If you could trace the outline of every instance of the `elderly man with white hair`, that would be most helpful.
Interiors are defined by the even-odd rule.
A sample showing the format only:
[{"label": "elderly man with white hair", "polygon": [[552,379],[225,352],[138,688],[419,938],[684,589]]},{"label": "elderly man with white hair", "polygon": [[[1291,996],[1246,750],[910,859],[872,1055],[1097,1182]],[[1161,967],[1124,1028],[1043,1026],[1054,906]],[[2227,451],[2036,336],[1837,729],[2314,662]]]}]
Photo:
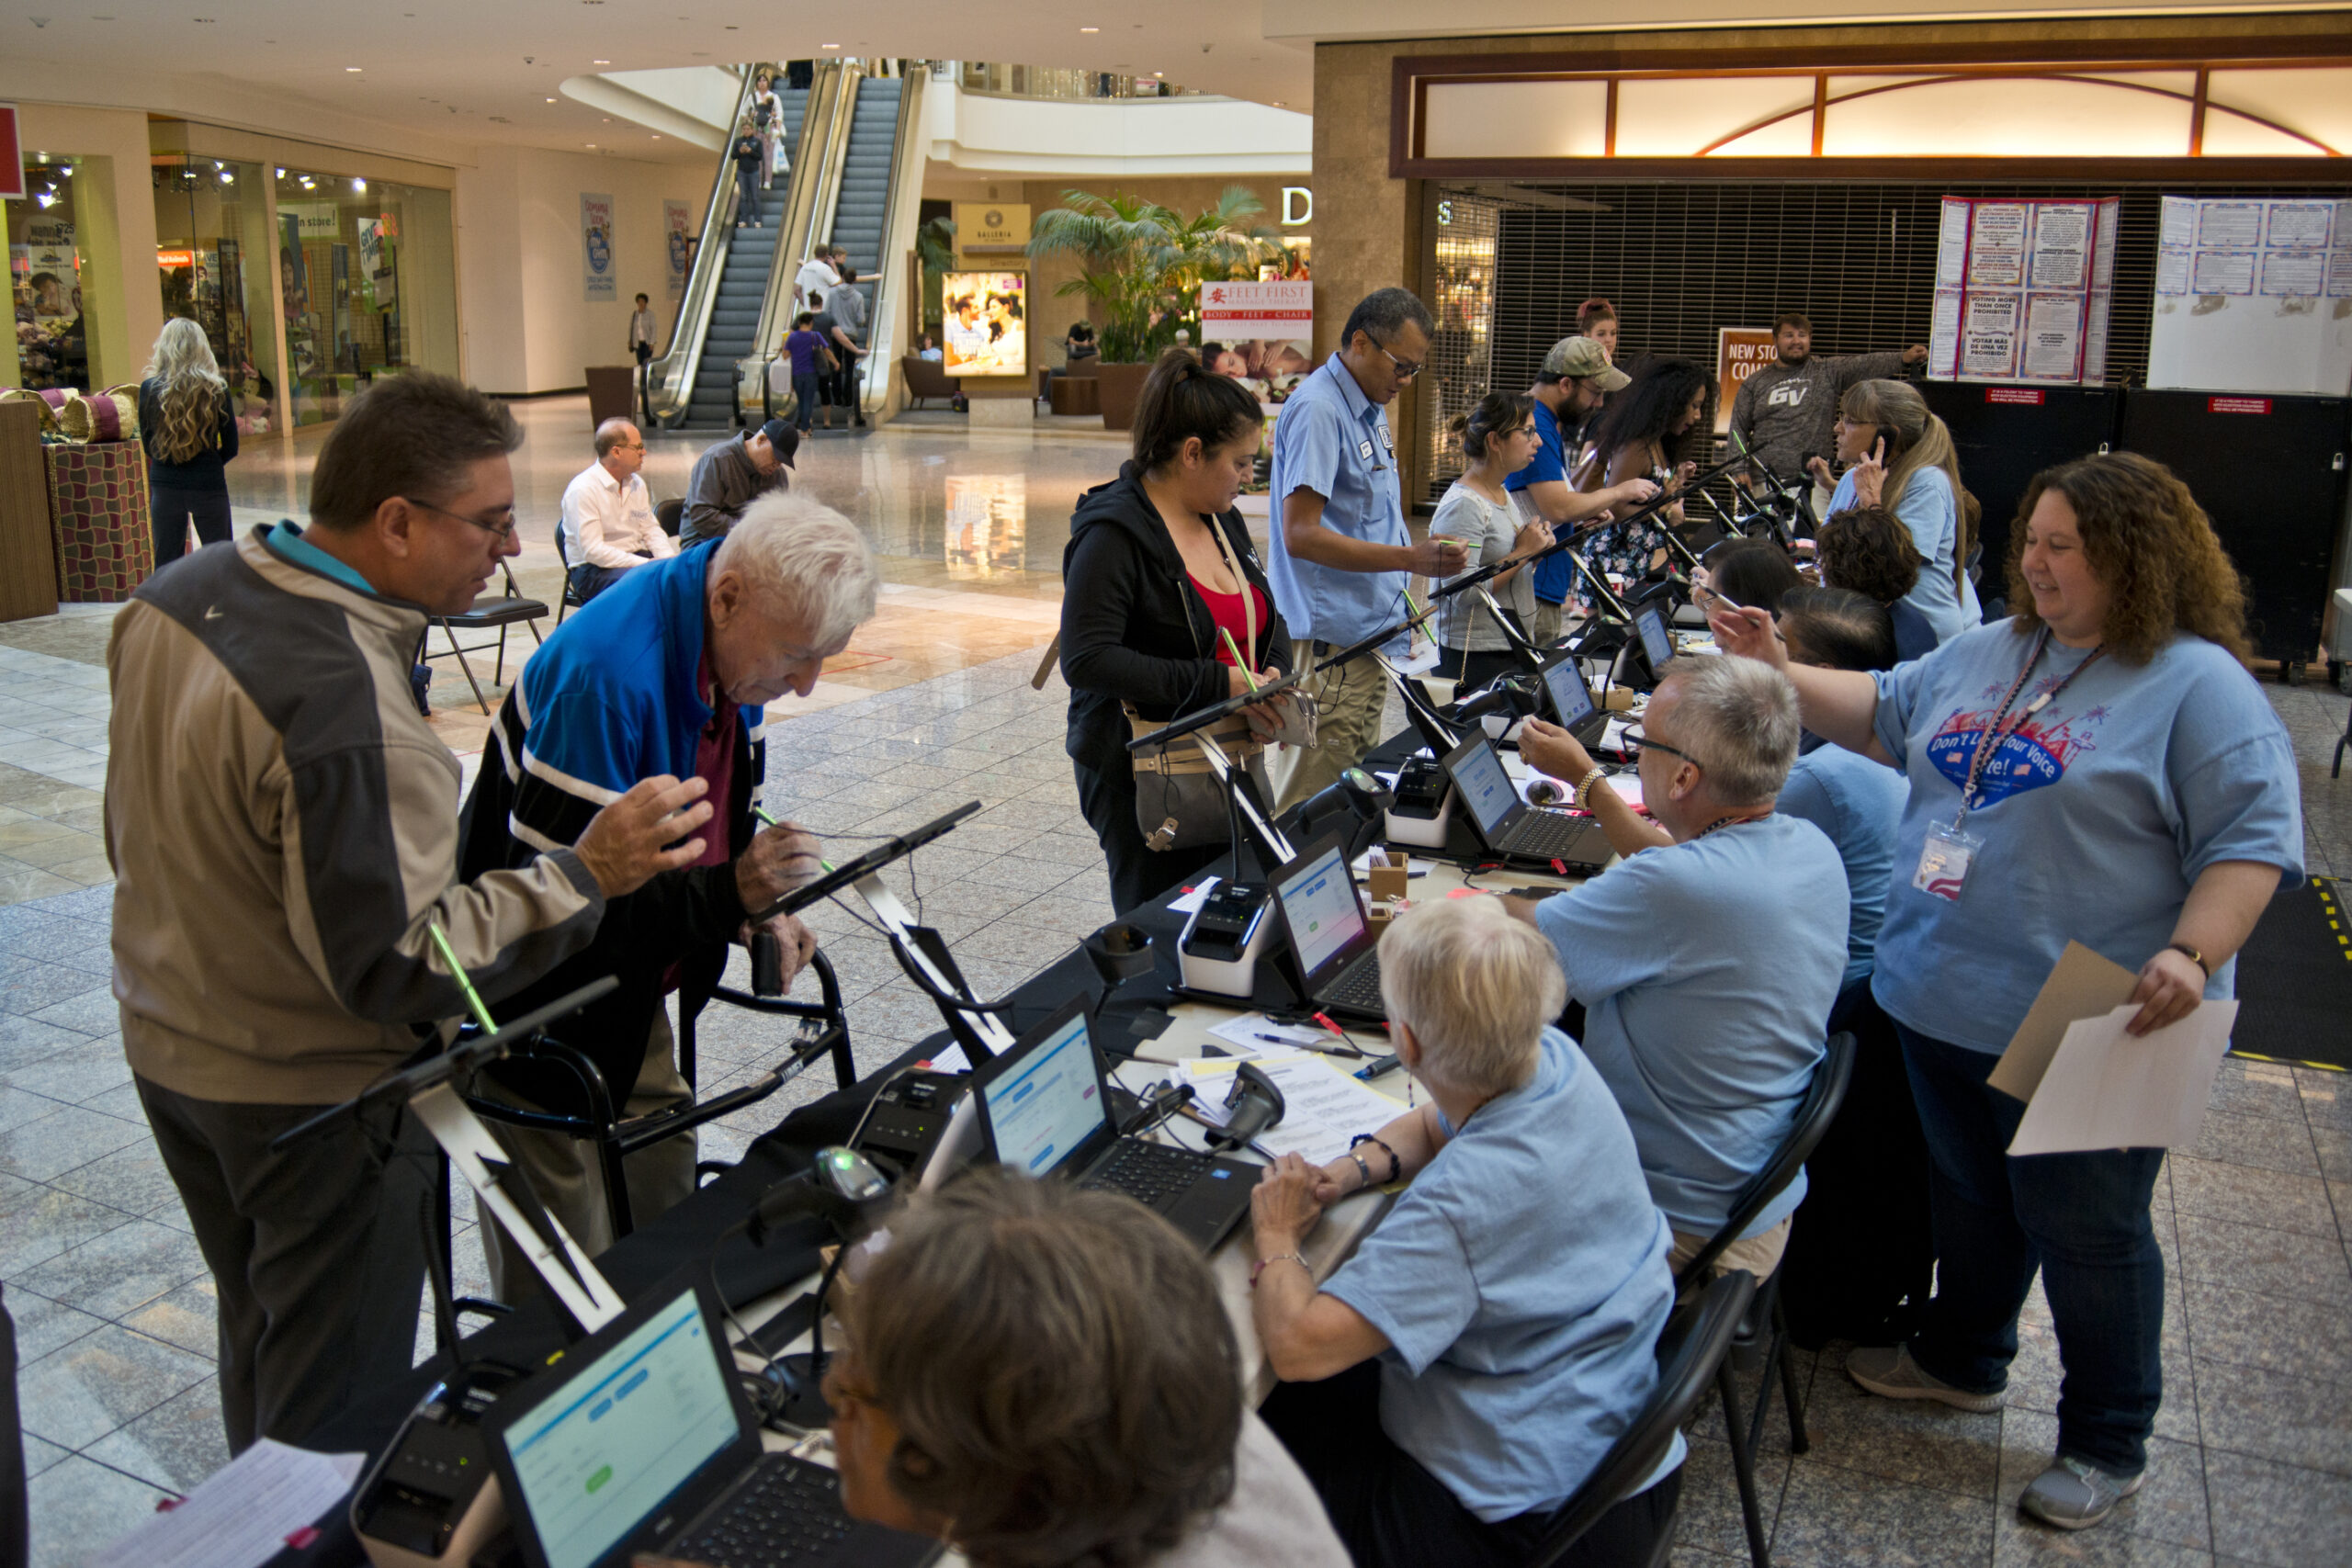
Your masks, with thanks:
[{"label": "elderly man with white hair", "polygon": [[[1553,942],[1570,994],[1588,1008],[1584,1045],[1631,1124],[1653,1196],[1672,1224],[1678,1269],[1726,1222],[1734,1196],[1784,1140],[1825,1050],[1825,1026],[1844,978],[1849,904],[1848,880],[1835,845],[1812,823],[1774,812],[1798,749],[1800,728],[1793,687],[1770,667],[1743,659],[1694,658],[1674,661],[1627,743],[1637,748],[1642,796],[1655,821],[1639,818],[1566,730],[1531,720],[1521,748],[1531,767],[1572,782],[1623,859],[1577,888],[1533,904],[1508,901]],[[1724,1253],[1719,1266],[1767,1277],[1777,1265],[1805,1185],[1801,1174]]]},{"label": "elderly man with white hair", "polygon": [[[764,777],[763,706],[789,693],[804,697],[876,606],[879,572],[865,537],[842,515],[805,496],[777,491],[753,502],[729,535],[632,570],[560,627],[534,654],[503,706],[465,817],[464,874],[527,862],[549,843],[571,843],[584,821],[645,769],[705,779],[715,808],[698,860],[612,902],[592,944],[500,1010],[512,1017],[605,974],[621,987],[558,1028],[557,1037],[594,1057],[627,1116],[662,1111],[691,1094],[675,1064],[665,997],[678,989],[705,995],[726,966],[728,942],[752,940],[747,920],[818,872],[816,840],[787,823],[755,833],[753,815]],[[553,1134],[498,1129],[545,1203],[592,1255],[614,1240],[600,1176],[582,1145]],[[693,1190],[695,1139],[683,1134],[631,1156],[627,1167],[632,1217],[641,1224]],[[496,1067],[488,1092],[527,1106],[576,1111],[581,1092],[569,1075],[529,1062]],[[500,1296],[529,1287],[530,1269],[488,1225],[482,1230]],[[797,919],[781,916],[768,922],[781,942],[787,986],[815,944]]]},{"label": "elderly man with white hair", "polygon": [[[1674,1304],[1667,1224],[1650,1199],[1627,1122],[1589,1060],[1552,1021],[1565,1003],[1565,986],[1544,940],[1486,897],[1425,904],[1401,918],[1382,942],[1382,990],[1398,1054],[1430,1098],[1319,1168],[1288,1154],[1270,1168],[1254,1195],[1253,1318],[1272,1367],[1284,1381],[1261,1413],[1307,1473],[1358,1566],[1521,1564],[1655,1390],[1654,1344]],[[1558,1560],[1561,1568],[1651,1561],[1672,1523],[1683,1450],[1679,1437],[1651,1476]],[[1318,1291],[1299,1247],[1327,1205],[1365,1186],[1408,1178],[1412,1183],[1348,1262]]]}]

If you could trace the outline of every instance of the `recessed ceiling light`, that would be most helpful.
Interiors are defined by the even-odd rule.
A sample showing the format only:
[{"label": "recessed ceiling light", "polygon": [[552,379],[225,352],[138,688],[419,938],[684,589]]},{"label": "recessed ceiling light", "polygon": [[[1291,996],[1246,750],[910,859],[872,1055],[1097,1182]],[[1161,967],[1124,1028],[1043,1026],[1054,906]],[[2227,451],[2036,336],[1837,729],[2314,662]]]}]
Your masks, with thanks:
[{"label": "recessed ceiling light", "polygon": [[820,50],[831,51],[838,51],[842,46],[837,43],[822,43]]},{"label": "recessed ceiling light", "polygon": [[1088,34],[1091,34],[1100,33],[1100,27],[1082,27],[1079,29],[1081,33]]},{"label": "recessed ceiling light", "polygon": [[344,68],[346,73],[360,73],[365,68],[354,66]]},{"label": "recessed ceiling light", "polygon": [[556,97],[550,96],[544,100],[550,105],[559,101]]},{"label": "recessed ceiling light", "polygon": [[355,177],[351,183],[355,193],[364,194],[367,189],[367,181],[363,178]]},{"label": "recessed ceiling light", "polygon": [[1272,103],[1272,107],[1286,107],[1284,101],[1275,99]]},{"label": "recessed ceiling light", "polygon": [[1156,72],[1152,73],[1155,78],[1164,78],[1164,72]]},{"label": "recessed ceiling light", "polygon": [[609,65],[613,62],[606,59],[593,60],[592,63],[599,66]]},{"label": "recessed ceiling light", "polygon": [[592,150],[595,148],[597,144],[591,142],[584,144],[587,148]]},{"label": "recessed ceiling light", "polygon": [[653,133],[651,137],[652,140],[659,140],[662,139],[660,133]]}]

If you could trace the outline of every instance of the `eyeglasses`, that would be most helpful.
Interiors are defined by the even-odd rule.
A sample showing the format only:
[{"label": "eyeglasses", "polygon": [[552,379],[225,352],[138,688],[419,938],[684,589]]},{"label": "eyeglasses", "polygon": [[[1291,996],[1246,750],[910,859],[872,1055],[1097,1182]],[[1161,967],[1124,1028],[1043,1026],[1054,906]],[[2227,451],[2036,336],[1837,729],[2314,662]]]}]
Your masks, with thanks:
[{"label": "eyeglasses", "polygon": [[502,546],[514,536],[517,525],[510,507],[503,524],[490,522],[455,512],[403,495],[402,500],[409,504],[466,524],[492,535]]},{"label": "eyeglasses", "polygon": [[1512,434],[1519,436],[1538,436],[1540,433],[1535,424],[1530,423],[1515,429]]},{"label": "eyeglasses", "polygon": [[1680,749],[1650,739],[1639,729],[1629,729],[1623,735],[1623,743],[1636,759],[1643,750],[1653,749],[1677,756],[1695,766],[1705,766],[1697,758]]},{"label": "eyeglasses", "polygon": [[1420,362],[1404,359],[1396,355],[1384,344],[1373,340],[1381,352],[1392,361],[1397,378],[1401,381],[1413,379],[1423,370],[1424,365]]}]

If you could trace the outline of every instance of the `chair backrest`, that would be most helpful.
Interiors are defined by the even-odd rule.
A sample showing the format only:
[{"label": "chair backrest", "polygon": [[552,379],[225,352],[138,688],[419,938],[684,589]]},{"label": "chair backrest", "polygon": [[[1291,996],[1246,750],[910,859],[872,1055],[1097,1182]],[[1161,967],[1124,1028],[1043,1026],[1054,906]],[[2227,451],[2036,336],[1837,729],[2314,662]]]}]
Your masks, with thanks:
[{"label": "chair backrest", "polygon": [[563,525],[560,519],[553,534],[555,548],[559,556],[560,563],[566,574],[568,581],[570,565],[564,540],[564,529]]},{"label": "chair backrest", "polygon": [[683,499],[665,499],[655,505],[656,521],[665,533],[673,537],[678,536],[684,502]]},{"label": "chair backrest", "polygon": [[1734,1270],[1714,1280],[1702,1297],[1679,1309],[1668,1321],[1657,1346],[1658,1377],[1652,1394],[1586,1481],[1556,1514],[1553,1524],[1529,1560],[1530,1568],[1549,1568],[1606,1513],[1648,1478],[1710,1387],[1755,1293],[1756,1280],[1745,1270]]},{"label": "chair backrest", "polygon": [[1724,1248],[1744,1233],[1765,1207],[1792,1182],[1834,1121],[1850,1081],[1857,1051],[1856,1039],[1849,1032],[1831,1036],[1791,1129],[1775,1154],[1736,1195],[1724,1224],[1677,1275],[1678,1289],[1688,1289],[1691,1282],[1704,1278]]}]

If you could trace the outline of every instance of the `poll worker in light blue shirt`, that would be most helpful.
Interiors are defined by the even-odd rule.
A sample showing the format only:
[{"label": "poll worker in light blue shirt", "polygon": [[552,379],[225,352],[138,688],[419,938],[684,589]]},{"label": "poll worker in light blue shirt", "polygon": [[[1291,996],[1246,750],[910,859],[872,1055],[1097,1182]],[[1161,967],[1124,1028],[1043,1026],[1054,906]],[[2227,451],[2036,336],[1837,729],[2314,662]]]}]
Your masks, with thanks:
[{"label": "poll worker in light blue shirt", "polygon": [[1897,1025],[1933,1161],[1938,1292],[1923,1327],[1906,1345],[1853,1351],[1848,1374],[1871,1393],[1986,1411],[2001,1404],[2023,1300],[2040,1269],[2064,1365],[2054,1461],[2023,1493],[2021,1508],[2063,1529],[2093,1526],[2141,1483],[2162,1392],[2163,1264],[2147,1210],[2164,1151],[2147,1148],[2008,1157],[2024,1106],[1989,1087],[1986,1077],[2070,940],[2138,973],[2130,1032],[2143,1035],[2233,992],[2233,961],[2283,877],[2300,876],[2302,841],[2295,758],[2285,728],[2247,673],[2241,582],[2193,495],[2166,468],[2133,454],[2086,457],[2044,472],[2027,490],[2007,573],[2012,618],[1950,640],[1926,658],[1873,676],[1795,666],[1757,613],[1715,614],[1712,625],[1726,650],[1784,667],[1800,693],[1807,728],[1902,770],[1909,782],[1872,986]]},{"label": "poll worker in light blue shirt", "polygon": [[[1975,542],[1971,503],[1964,504],[1955,450],[1949,430],[1913,386],[1889,378],[1860,381],[1844,392],[1832,431],[1839,461],[1851,465],[1839,478],[1826,516],[1857,507],[1886,507],[1909,528],[1922,561],[1917,581],[1904,599],[1923,615],[1943,642],[1980,624],[1983,613],[1965,567]],[[1816,457],[1811,465],[1816,481],[1827,484],[1827,468]]]},{"label": "poll worker in light blue shirt", "polygon": [[[1430,903],[1402,916],[1383,942],[1382,988],[1399,1055],[1431,1100],[1362,1137],[1351,1154],[1317,1168],[1291,1154],[1270,1168],[1254,1197],[1253,1318],[1272,1369],[1284,1380],[1262,1415],[1307,1472],[1359,1568],[1521,1564],[1656,1389],[1655,1343],[1673,1307],[1668,1230],[1645,1185],[1633,1138],[1607,1087],[1575,1043],[1549,1024],[1566,1000],[1563,984],[1542,939],[1487,897]],[[1574,1568],[1647,1561],[1671,1522],[1685,1449],[1679,1435],[1642,1489],[1618,1504],[1557,1562]],[[1326,1206],[1361,1189],[1405,1178],[1412,1184],[1348,1262],[1319,1291],[1299,1248]]]},{"label": "poll worker in light blue shirt", "polygon": [[[1433,323],[1424,304],[1408,289],[1380,288],[1355,306],[1343,329],[1340,349],[1296,387],[1276,422],[1270,461],[1270,496],[1275,517],[1268,561],[1276,604],[1302,659],[1318,660],[1406,618],[1409,576],[1446,577],[1464,571],[1468,553],[1455,539],[1414,544],[1406,527],[1395,443],[1385,412],[1405,383],[1419,374],[1429,352]],[[1305,682],[1319,708],[1316,748],[1283,747],[1270,759],[1269,773],[1282,810],[1331,784],[1375,746],[1388,682],[1369,652]],[[1402,656],[1409,642],[1402,633],[1385,648]]]},{"label": "poll worker in light blue shirt", "polygon": [[[1833,845],[1815,826],[1774,811],[1800,740],[1796,699],[1786,680],[1750,662],[1691,657],[1671,662],[1635,732],[1644,799],[1655,821],[1635,816],[1567,731],[1531,719],[1521,741],[1529,767],[1576,783],[1579,800],[1599,818],[1621,861],[1577,888],[1534,904],[1509,901],[1552,941],[1570,994],[1587,1005],[1586,1052],[1625,1112],[1653,1197],[1671,1223],[1678,1269],[1727,1223],[1736,1193],[1784,1142],[1826,1049],[1826,1027],[1847,963],[1848,888]],[[1801,1173],[1723,1253],[1719,1269],[1744,1269],[1764,1280],[1777,1265],[1805,1183]]]}]

